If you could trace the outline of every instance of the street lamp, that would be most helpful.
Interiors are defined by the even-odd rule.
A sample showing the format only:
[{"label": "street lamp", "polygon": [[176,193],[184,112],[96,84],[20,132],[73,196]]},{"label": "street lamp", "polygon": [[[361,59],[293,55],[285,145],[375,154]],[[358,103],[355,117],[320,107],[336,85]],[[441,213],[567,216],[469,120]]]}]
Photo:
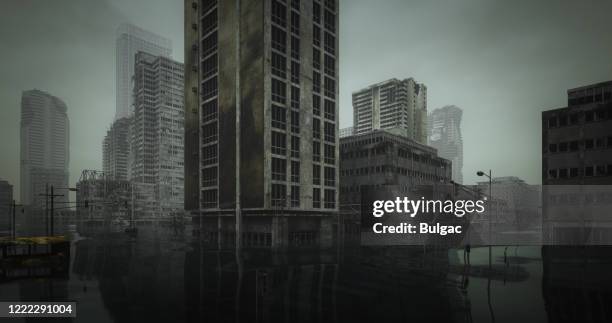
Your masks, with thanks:
[{"label": "street lamp", "polygon": [[[491,294],[490,289],[491,285],[492,263],[491,228],[491,214],[489,214],[489,230],[488,228],[489,234],[489,269],[487,289],[487,294],[489,309],[491,317],[491,321],[495,323],[495,319],[491,302]],[[477,171],[476,175],[481,176],[486,176],[489,180],[489,194],[488,198],[490,203],[492,203],[492,173],[490,169],[488,174],[482,171]],[[488,208],[491,209],[491,207]]]}]

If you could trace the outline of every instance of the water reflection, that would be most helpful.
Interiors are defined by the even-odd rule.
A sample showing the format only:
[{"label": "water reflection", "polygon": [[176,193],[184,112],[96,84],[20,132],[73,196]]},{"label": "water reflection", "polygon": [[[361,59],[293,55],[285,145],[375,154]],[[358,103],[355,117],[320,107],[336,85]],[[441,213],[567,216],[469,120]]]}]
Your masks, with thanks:
[{"label": "water reflection", "polygon": [[153,230],[142,230],[135,239],[122,233],[101,235],[73,242],[71,253],[71,270],[69,278],[25,279],[6,282],[0,286],[0,300],[76,300],[78,304],[77,322],[373,322],[381,321],[448,322],[491,322],[493,313],[496,322],[567,322],[582,318],[587,322],[610,321],[611,317],[605,304],[612,304],[611,296],[609,248],[599,249],[596,263],[593,254],[583,252],[581,257],[566,250],[541,251],[541,247],[493,247],[493,264],[489,270],[487,248],[472,248],[469,263],[464,260],[464,250],[415,247],[365,247],[341,251],[305,251],[286,253],[275,253],[263,250],[245,250],[238,254],[232,252],[208,250],[184,235]]}]

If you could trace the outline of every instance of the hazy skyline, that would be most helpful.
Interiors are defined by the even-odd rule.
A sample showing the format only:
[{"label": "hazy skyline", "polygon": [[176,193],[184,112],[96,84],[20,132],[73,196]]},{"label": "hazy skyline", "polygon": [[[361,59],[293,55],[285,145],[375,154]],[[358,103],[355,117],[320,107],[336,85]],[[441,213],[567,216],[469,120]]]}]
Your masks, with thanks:
[{"label": "hazy skyline", "polygon": [[[495,176],[514,175],[537,185],[541,180],[541,144],[540,111],[566,105],[566,89],[612,79],[612,27],[608,16],[612,9],[611,1],[537,1],[493,2],[484,0],[454,1],[392,1],[340,0],[340,127],[352,125],[351,93],[369,85],[394,77],[400,79],[411,77],[428,87],[428,111],[450,104],[463,108],[464,182],[470,184],[480,179],[474,175],[476,170],[492,168]],[[107,0],[5,0],[0,3],[0,100],[0,177],[14,185],[15,195],[19,201],[19,150],[20,104],[22,91],[37,88],[61,98],[68,107],[71,138],[70,183],[74,185],[83,169],[102,169],[102,140],[113,119],[115,111],[115,43],[117,27],[122,23],[131,23],[170,39],[173,44],[173,59],[183,62],[183,0]]]}]

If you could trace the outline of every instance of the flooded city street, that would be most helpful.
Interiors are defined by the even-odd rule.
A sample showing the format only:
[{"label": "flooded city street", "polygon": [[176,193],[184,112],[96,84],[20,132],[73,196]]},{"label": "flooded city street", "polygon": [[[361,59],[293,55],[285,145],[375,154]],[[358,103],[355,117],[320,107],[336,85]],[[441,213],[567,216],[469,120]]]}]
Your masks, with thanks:
[{"label": "flooded city street", "polygon": [[[160,322],[350,322],[357,321],[524,322],[548,322],[553,300],[545,298],[552,290],[562,302],[577,297],[563,294],[561,289],[545,283],[541,247],[493,247],[491,269],[489,269],[488,247],[472,248],[468,266],[464,261],[464,250],[416,247],[364,247],[342,250],[299,250],[277,253],[267,250],[219,251],[202,249],[198,241],[181,233],[154,230],[134,237],[121,233],[99,234],[92,238],[77,237],[71,241],[69,273],[64,277],[46,278],[42,277],[7,280],[0,285],[0,301],[77,301],[77,316],[74,322],[132,322],[137,321]],[[589,303],[574,302],[573,311],[594,312],[602,322],[610,317],[596,305],[610,299],[609,289]],[[590,295],[594,292],[584,283],[582,292]]]}]

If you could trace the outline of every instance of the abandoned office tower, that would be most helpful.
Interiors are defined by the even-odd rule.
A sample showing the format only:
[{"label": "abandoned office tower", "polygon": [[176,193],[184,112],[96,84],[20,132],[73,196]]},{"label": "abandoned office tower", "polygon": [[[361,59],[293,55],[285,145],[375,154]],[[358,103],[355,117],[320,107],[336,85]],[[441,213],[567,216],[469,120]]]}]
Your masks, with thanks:
[{"label": "abandoned office tower", "polygon": [[184,200],[183,140],[184,136],[184,74],[183,65],[169,58],[161,56],[156,56],[143,52],[138,52],[135,57],[134,88],[134,115],[132,119],[130,138],[130,179],[136,193],[134,208],[138,216],[148,216],[163,217],[182,213]]},{"label": "abandoned office tower", "polygon": [[357,135],[364,134],[377,129],[389,130],[396,134],[404,136],[421,144],[427,145],[427,89],[425,85],[417,83],[414,79],[410,78],[404,80],[392,79],[369,86],[352,94],[354,126],[353,134]]},{"label": "abandoned office tower", "polygon": [[200,232],[202,239],[214,247],[226,248],[235,246],[273,248],[330,246],[333,242],[338,205],[338,106],[337,102],[338,82],[338,0],[290,1],[275,0],[205,1],[185,0],[186,107],[185,154],[185,206],[195,217],[194,227]]}]

